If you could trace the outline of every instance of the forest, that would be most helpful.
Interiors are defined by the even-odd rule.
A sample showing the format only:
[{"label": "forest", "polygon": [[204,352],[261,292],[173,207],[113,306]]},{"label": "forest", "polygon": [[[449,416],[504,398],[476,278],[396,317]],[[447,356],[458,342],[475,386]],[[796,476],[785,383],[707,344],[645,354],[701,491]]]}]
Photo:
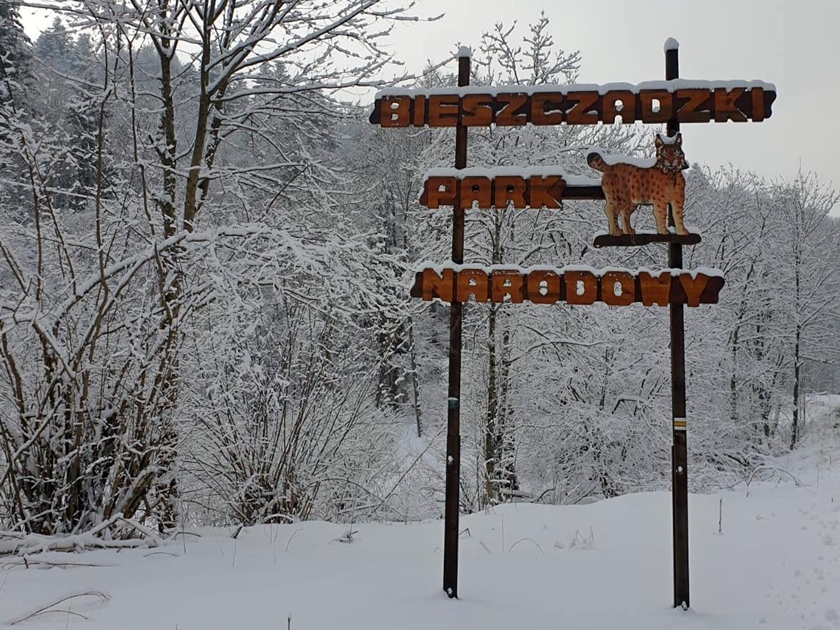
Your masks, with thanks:
[{"label": "forest", "polygon": [[[453,129],[382,129],[367,122],[376,88],[449,86],[456,84],[455,52],[432,61],[420,75],[408,75],[384,46],[393,23],[425,18],[421,9],[377,0],[40,0],[53,22],[32,40],[24,32],[18,0],[0,0],[0,530],[47,535],[109,531],[116,537],[134,536],[138,528],[166,533],[187,526],[439,518],[443,512],[449,310],[445,303],[416,300],[408,294],[418,268],[449,261],[451,210],[423,208],[418,201],[427,170],[453,165]],[[685,267],[720,269],[726,281],[718,304],[686,309],[690,490],[705,493],[751,479],[772,457],[820,440],[828,428],[809,421],[809,395],[840,391],[840,222],[831,215],[838,193],[808,171],[770,180],[736,165],[714,170],[694,161],[687,173],[686,223],[703,241],[685,250]],[[510,500],[572,505],[670,486],[670,376],[667,308],[489,302],[464,305],[461,512],[470,514]],[[560,209],[468,211],[465,262],[476,265],[665,268],[666,246],[596,250],[592,236],[605,228],[603,201],[565,201]],[[617,125],[471,128],[468,165],[494,167],[560,166],[571,175],[596,177],[585,158],[591,148],[640,157],[651,155],[655,126]],[[528,25],[497,24],[472,51],[472,85],[562,85],[581,81],[581,55],[554,41],[548,18],[536,15]],[[652,212],[643,207],[634,216],[638,229],[655,230]]]}]

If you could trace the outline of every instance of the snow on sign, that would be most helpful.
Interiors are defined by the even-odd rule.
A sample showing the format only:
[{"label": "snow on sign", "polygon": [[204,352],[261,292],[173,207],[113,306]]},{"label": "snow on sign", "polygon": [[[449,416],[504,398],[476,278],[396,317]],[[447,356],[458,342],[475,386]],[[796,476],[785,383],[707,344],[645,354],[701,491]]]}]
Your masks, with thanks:
[{"label": "snow on sign", "polygon": [[[599,301],[609,306],[668,306],[670,311],[670,348],[672,395],[672,470],[673,607],[689,608],[688,479],[684,308],[717,303],[725,281],[720,271],[702,268],[692,271],[683,269],[682,246],[700,243],[701,235],[689,233],[682,220],[686,186],[682,171],[686,166],[680,123],[762,122],[771,117],[776,91],[774,85],[755,81],[690,81],[679,79],[678,43],[670,38],[665,45],[665,81],[638,84],[510,86],[470,86],[470,51],[463,46],[458,55],[458,87],[427,89],[391,89],[378,92],[369,121],[384,128],[427,127],[455,127],[455,169],[435,168],[426,175],[419,203],[431,209],[452,207],[453,232],[451,261],[442,266],[428,264],[416,274],[411,296],[450,303],[450,337],[447,415],[443,588],[452,599],[458,596],[459,501],[461,436],[460,419],[463,304],[473,299],[477,302],[591,305]],[[595,236],[595,247],[621,247],[668,243],[668,268],[661,270],[594,269],[584,266],[521,268],[517,267],[464,265],[465,212],[472,209],[561,209],[565,199],[604,199],[609,233]],[[656,157],[646,160],[589,149],[585,162],[601,179],[568,175],[558,166],[519,168],[466,168],[469,127],[544,125],[579,125],[610,124],[620,122],[664,124],[666,133],[655,137]],[[653,205],[657,233],[637,235],[629,220],[639,205]]]},{"label": "snow on sign", "polygon": [[424,90],[389,89],[378,92],[369,121],[384,127],[470,127],[540,125],[592,125],[600,123],[613,124],[619,117],[623,123],[664,123],[672,119],[682,123],[735,122],[762,121],[771,116],[771,108],[776,96],[775,86],[757,81],[691,81],[678,79],[638,84],[509,86],[492,88],[483,86]]}]

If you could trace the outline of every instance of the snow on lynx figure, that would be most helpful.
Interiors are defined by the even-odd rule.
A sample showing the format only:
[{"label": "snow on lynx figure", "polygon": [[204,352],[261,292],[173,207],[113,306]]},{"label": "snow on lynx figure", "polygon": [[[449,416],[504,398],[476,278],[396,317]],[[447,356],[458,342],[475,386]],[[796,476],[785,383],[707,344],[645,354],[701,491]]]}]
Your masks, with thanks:
[{"label": "snow on lynx figure", "polygon": [[683,222],[685,180],[681,171],[688,168],[682,148],[681,133],[670,139],[658,134],[655,141],[656,151],[656,160],[635,160],[631,158],[616,156],[604,156],[597,151],[587,154],[587,161],[590,167],[603,172],[602,185],[606,199],[605,211],[609,226],[610,235],[617,236],[623,234],[617,220],[620,213],[624,234],[635,234],[630,222],[630,216],[639,205],[653,205],[658,234],[667,234],[667,205],[671,204],[678,235],[688,234]]}]

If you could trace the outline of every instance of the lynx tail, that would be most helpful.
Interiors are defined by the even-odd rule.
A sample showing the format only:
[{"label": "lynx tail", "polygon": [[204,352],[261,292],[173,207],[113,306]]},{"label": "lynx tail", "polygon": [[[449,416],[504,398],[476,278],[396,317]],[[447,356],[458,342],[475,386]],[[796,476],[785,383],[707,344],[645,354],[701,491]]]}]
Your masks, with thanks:
[{"label": "lynx tail", "polygon": [[600,153],[596,152],[590,152],[586,157],[588,165],[592,168],[600,171],[604,172],[606,165]]}]

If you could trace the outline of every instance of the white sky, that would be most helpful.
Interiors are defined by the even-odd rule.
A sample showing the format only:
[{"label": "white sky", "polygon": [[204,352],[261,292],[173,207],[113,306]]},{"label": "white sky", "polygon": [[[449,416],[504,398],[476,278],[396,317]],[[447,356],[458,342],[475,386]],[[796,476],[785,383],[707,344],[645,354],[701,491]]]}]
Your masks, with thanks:
[{"label": "white sky", "polygon": [[421,69],[426,59],[440,60],[460,43],[477,49],[481,33],[500,21],[508,25],[517,19],[522,35],[544,8],[556,45],[568,51],[580,50],[582,58],[581,82],[602,83],[614,81],[636,82],[664,79],[664,41],[672,36],[680,42],[680,69],[682,78],[715,80],[758,79],[776,84],[778,95],[771,118],[762,123],[688,124],[682,126],[688,159],[715,166],[729,163],[767,176],[792,178],[800,167],[817,173],[822,181],[840,189],[840,135],[833,110],[840,104],[840,0],[570,0],[422,0],[417,8],[428,15],[447,13],[439,22],[414,24],[399,29],[392,49],[414,69]]},{"label": "white sky", "polygon": [[[637,82],[664,78],[663,41],[672,36],[679,40],[682,78],[718,80],[733,79],[759,79],[776,84],[778,95],[771,118],[763,123],[690,124],[682,126],[688,159],[715,166],[729,164],[770,177],[792,178],[799,168],[817,173],[822,181],[840,188],[840,136],[833,110],[840,102],[840,53],[840,0],[592,0],[420,0],[414,11],[424,15],[447,14],[434,23],[409,23],[396,27],[391,48],[413,71],[420,71],[427,60],[440,61],[462,44],[477,48],[481,33],[500,21],[508,25],[517,19],[523,35],[527,24],[536,20],[543,8],[550,21],[555,43],[567,51],[580,50],[582,58],[581,82],[600,83],[615,81]],[[43,21],[26,18],[28,30],[32,36]]]}]

